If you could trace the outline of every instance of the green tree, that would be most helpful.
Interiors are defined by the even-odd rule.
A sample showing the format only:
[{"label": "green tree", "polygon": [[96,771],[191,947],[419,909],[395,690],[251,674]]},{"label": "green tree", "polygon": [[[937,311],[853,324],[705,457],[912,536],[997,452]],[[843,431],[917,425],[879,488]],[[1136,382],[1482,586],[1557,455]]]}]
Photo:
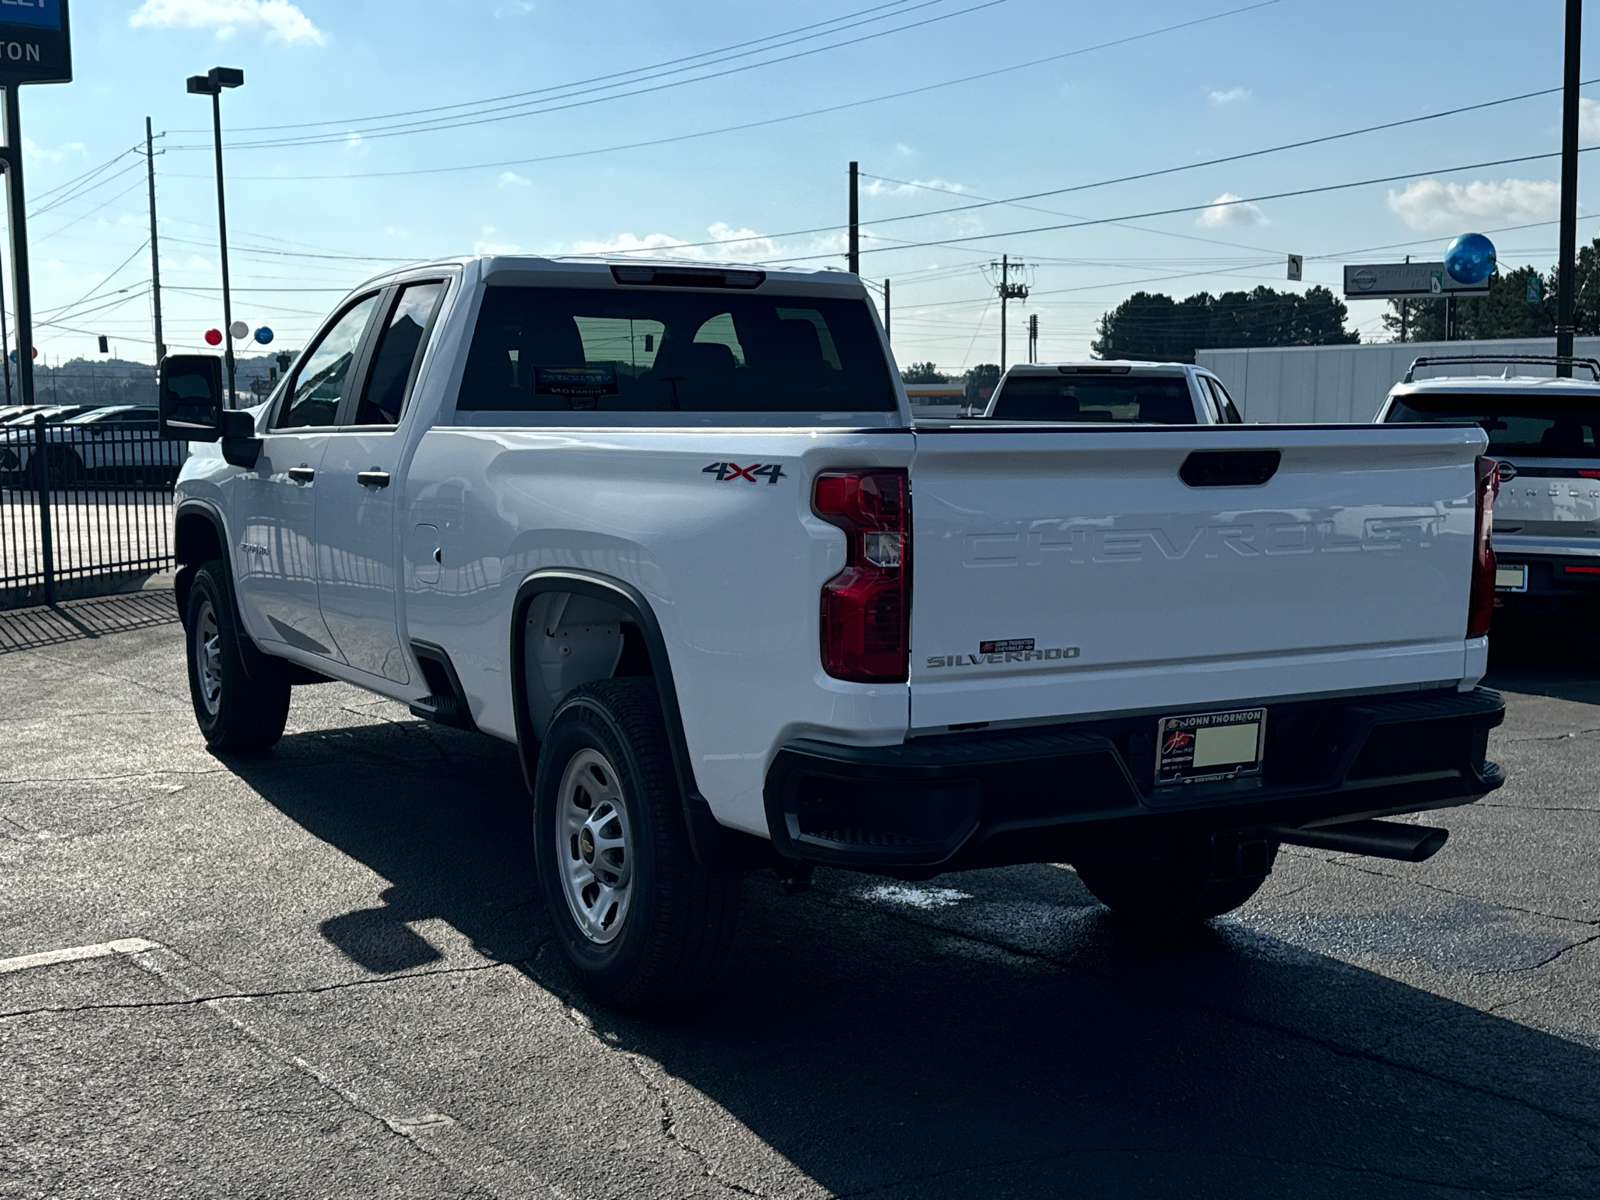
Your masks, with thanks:
[{"label": "green tree", "polygon": [[1344,329],[1347,307],[1324,287],[1311,287],[1303,295],[1260,286],[1249,292],[1228,292],[1216,297],[1202,291],[1179,302],[1160,293],[1136,293],[1099,320],[1099,337],[1092,344],[1092,351],[1100,358],[1193,362],[1198,348],[1343,344],[1358,342],[1359,334]]},{"label": "green tree", "polygon": [[1001,370],[998,364],[979,364],[966,372],[962,379],[965,386],[964,399],[969,403],[977,403],[981,397],[981,389],[992,389],[997,386],[1001,376]]},{"label": "green tree", "polygon": [[903,381],[907,384],[939,384],[952,382],[952,377],[940,372],[934,362],[913,363],[901,372]]},{"label": "green tree", "polygon": [[[1492,276],[1487,295],[1456,297],[1456,340],[1553,337],[1555,309],[1552,283],[1530,265]],[[1405,305],[1408,341],[1445,341],[1445,299],[1390,301],[1391,311],[1383,317],[1384,327],[1397,339],[1401,331],[1401,305]],[[1589,275],[1596,275],[1594,248],[1586,247],[1583,252],[1589,259]],[[1537,302],[1527,300],[1529,281],[1537,281]],[[1600,280],[1589,279],[1591,293],[1597,290]],[[1580,299],[1584,293],[1584,275],[1580,272]]]}]

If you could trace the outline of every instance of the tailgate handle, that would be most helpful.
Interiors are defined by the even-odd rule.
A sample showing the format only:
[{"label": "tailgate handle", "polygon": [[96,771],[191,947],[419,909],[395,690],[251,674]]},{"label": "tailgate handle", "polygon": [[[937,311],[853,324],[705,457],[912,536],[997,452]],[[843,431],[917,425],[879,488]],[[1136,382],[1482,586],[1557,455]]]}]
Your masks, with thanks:
[{"label": "tailgate handle", "polygon": [[1280,466],[1281,454],[1280,450],[1220,450],[1216,451],[1195,451],[1188,456],[1179,471],[1180,478],[1190,487],[1258,486],[1264,484],[1274,476]]}]

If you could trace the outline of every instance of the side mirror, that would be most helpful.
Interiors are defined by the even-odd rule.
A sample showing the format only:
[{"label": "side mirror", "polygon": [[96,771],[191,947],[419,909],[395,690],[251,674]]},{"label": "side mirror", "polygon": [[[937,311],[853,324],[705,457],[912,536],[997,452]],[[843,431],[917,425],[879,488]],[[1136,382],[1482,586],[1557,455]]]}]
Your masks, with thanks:
[{"label": "side mirror", "polygon": [[167,355],[160,363],[158,374],[161,438],[169,440],[215,442],[224,435],[223,422],[225,411],[223,403],[222,364],[220,357],[207,355]]}]

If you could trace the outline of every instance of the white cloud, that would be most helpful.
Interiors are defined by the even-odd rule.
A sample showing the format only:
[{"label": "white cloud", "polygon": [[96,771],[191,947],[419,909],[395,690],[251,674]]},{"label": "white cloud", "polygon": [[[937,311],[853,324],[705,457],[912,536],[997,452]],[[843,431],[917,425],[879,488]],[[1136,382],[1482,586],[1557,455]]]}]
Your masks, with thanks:
[{"label": "white cloud", "polygon": [[226,39],[240,32],[265,32],[269,37],[291,43],[305,41],[320,46],[325,44],[326,36],[298,6],[286,0],[145,0],[129,19],[129,24],[137,27],[214,29],[218,38]]},{"label": "white cloud", "polygon": [[909,156],[915,154],[914,149],[905,143],[896,143],[895,151],[904,156]]},{"label": "white cloud", "polygon": [[501,242],[489,240],[491,236],[498,232],[495,226],[487,225],[482,227],[482,237],[474,243],[473,252],[477,254],[502,255],[512,255],[521,253],[522,249],[519,244],[507,242]]},{"label": "white cloud", "polygon": [[70,157],[82,157],[85,147],[81,142],[67,143],[52,149],[47,149],[36,144],[29,137],[23,136],[23,146],[25,154],[36,161],[58,163]]},{"label": "white cloud", "polygon": [[862,190],[869,196],[894,195],[910,194],[931,189],[941,191],[960,193],[964,190],[963,185],[940,179],[916,180],[900,183],[877,179],[870,179]]},{"label": "white cloud", "polygon": [[347,153],[365,156],[370,150],[363,136],[358,131],[351,131],[347,136],[343,144]]},{"label": "white cloud", "polygon": [[205,259],[198,255],[191,255],[188,266],[192,269],[197,270],[208,271],[212,270],[212,265]]},{"label": "white cloud", "polygon": [[1579,126],[1580,140],[1587,143],[1600,142],[1600,102],[1587,98],[1579,98]]},{"label": "white cloud", "polygon": [[529,186],[531,181],[509,170],[501,173],[498,178],[499,187],[514,186]]},{"label": "white cloud", "polygon": [[1244,201],[1237,194],[1225,192],[1216,198],[1211,205],[1200,212],[1195,223],[1202,228],[1220,228],[1228,226],[1252,226],[1266,223],[1266,217],[1257,205]]},{"label": "white cloud", "polygon": [[1227,90],[1213,89],[1208,92],[1208,99],[1211,104],[1218,106],[1223,106],[1247,99],[1252,95],[1251,89],[1240,86],[1236,86]]},{"label": "white cloud", "polygon": [[606,239],[581,241],[572,246],[571,253],[585,255],[603,255],[623,253],[636,257],[672,257],[728,262],[750,262],[782,258],[786,253],[800,256],[838,252],[843,248],[843,234],[824,235],[801,245],[780,246],[769,237],[748,228],[736,228],[724,222],[716,222],[707,229],[708,238],[695,240],[716,243],[711,245],[695,244],[665,233],[652,233],[641,236],[631,233],[621,233]]},{"label": "white cloud", "polygon": [[499,5],[493,10],[493,14],[496,19],[502,19],[506,17],[517,17],[525,15],[536,10],[536,5],[528,0],[512,0],[511,3]]},{"label": "white cloud", "polygon": [[1460,232],[1473,225],[1514,224],[1547,219],[1555,215],[1559,205],[1559,184],[1552,180],[1533,180],[1475,181],[1465,184],[1440,182],[1434,178],[1412,181],[1402,192],[1389,191],[1387,204],[1412,230],[1436,229]]}]

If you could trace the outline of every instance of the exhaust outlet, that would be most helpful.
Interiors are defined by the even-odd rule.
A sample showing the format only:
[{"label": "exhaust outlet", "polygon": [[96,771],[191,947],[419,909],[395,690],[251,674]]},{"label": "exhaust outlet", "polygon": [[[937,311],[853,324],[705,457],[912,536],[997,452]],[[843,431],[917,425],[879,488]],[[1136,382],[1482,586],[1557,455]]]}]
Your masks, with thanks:
[{"label": "exhaust outlet", "polygon": [[1371,820],[1305,828],[1275,827],[1267,832],[1278,842],[1338,852],[1353,853],[1419,864],[1434,855],[1446,842],[1449,832],[1444,829]]}]

